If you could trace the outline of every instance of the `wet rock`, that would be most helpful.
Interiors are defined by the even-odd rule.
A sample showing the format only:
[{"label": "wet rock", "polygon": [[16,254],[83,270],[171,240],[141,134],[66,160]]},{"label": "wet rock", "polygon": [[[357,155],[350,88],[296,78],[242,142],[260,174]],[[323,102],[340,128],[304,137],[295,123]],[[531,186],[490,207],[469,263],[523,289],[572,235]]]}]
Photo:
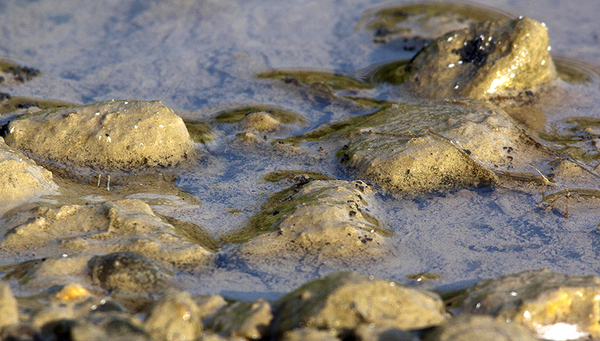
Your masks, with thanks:
[{"label": "wet rock", "polygon": [[0,204],[8,206],[10,201],[16,201],[26,199],[37,195],[51,193],[56,191],[58,187],[53,180],[52,173],[45,169],[39,166],[32,160],[20,153],[12,149],[5,144],[4,139],[0,137]]},{"label": "wet rock", "polygon": [[441,103],[392,105],[367,117],[347,122],[342,131],[352,138],[336,154],[342,164],[358,177],[372,182],[384,189],[399,193],[429,192],[492,183],[497,180],[496,172],[532,172],[534,163],[541,171],[549,171],[548,162],[554,159],[554,153],[537,144],[511,121],[503,110],[469,102],[455,104]]},{"label": "wet rock", "polygon": [[536,333],[538,337],[545,339],[556,339],[554,333],[567,331],[569,339],[575,339],[589,335],[593,338],[600,337],[600,278],[596,276],[577,277],[554,273],[547,270],[531,270],[494,279],[485,280],[476,284],[465,293],[460,308],[461,313],[490,315],[501,321],[521,324]]},{"label": "wet rock", "polygon": [[4,327],[0,331],[0,339],[10,341],[27,341],[36,340],[36,337],[39,337],[36,330],[32,326],[20,324],[21,325],[12,325]]},{"label": "wet rock", "polygon": [[530,331],[518,324],[498,321],[486,316],[475,316],[470,315],[463,316],[453,319],[448,323],[442,326],[435,328],[437,329],[427,335],[426,341],[465,341],[478,340],[501,341],[533,341],[538,340]]},{"label": "wet rock", "polygon": [[44,340],[61,340],[84,341],[92,340],[97,341],[105,340],[124,341],[128,340],[135,341],[148,341],[152,340],[148,335],[134,320],[120,316],[107,314],[109,315],[98,315],[88,316],[76,319],[63,319],[48,323],[41,328],[41,335]]},{"label": "wet rock", "polygon": [[200,341],[245,341],[248,339],[241,337],[225,337],[215,333],[207,332],[208,333],[203,333],[199,340]]},{"label": "wet rock", "polygon": [[275,332],[280,335],[287,331],[302,326],[324,329],[331,329],[343,336],[364,323],[386,323],[399,329],[404,330],[420,329],[438,325],[446,321],[443,302],[439,296],[432,292],[407,287],[395,282],[381,279],[374,279],[354,273],[346,272],[340,272],[307,283],[290,293],[282,297],[274,304],[275,318],[273,323]]},{"label": "wet rock", "polygon": [[302,328],[285,332],[282,338],[283,341],[336,341],[341,340],[334,335],[329,332],[320,330],[313,328]]},{"label": "wet rock", "polygon": [[237,302],[220,310],[212,320],[208,323],[207,327],[223,335],[236,337],[237,336],[244,337],[248,339],[261,339],[267,331],[273,317],[271,310],[271,305],[263,299],[259,299],[253,302]]},{"label": "wet rock", "polygon": [[138,101],[110,101],[83,106],[47,110],[34,114],[26,115],[11,121],[7,129],[6,143],[12,147],[20,150],[33,158],[64,167],[82,166],[100,169],[134,169],[159,166],[163,167],[173,165],[182,161],[194,150],[183,120],[159,101],[150,102]]},{"label": "wet rock", "polygon": [[429,134],[424,136],[402,139],[391,139],[387,137],[371,138],[353,142],[349,144],[352,149],[352,155],[347,162],[348,167],[355,170],[360,177],[381,185],[387,189],[402,193],[409,192],[428,192],[434,190],[444,190],[492,183],[495,177],[492,173],[474,161],[462,151],[446,141],[434,135]]},{"label": "wet rock", "polygon": [[203,296],[195,297],[194,299],[199,309],[200,318],[203,320],[207,318],[215,313],[222,308],[227,305],[227,301],[220,295],[210,295],[208,296]]},{"label": "wet rock", "polygon": [[323,260],[354,264],[380,259],[393,252],[385,237],[392,236],[372,214],[377,214],[377,209],[369,204],[374,201],[372,188],[361,181],[322,180],[306,181],[271,196],[263,206],[262,212],[252,218],[245,229],[228,237],[234,242],[242,242],[249,238],[238,250],[239,256],[249,262],[281,261],[292,259],[307,259],[322,262]]},{"label": "wet rock", "polygon": [[4,282],[0,282],[0,330],[8,326],[20,323],[19,322],[19,314],[17,302],[15,298],[9,285]]},{"label": "wet rock", "polygon": [[271,132],[277,130],[280,126],[280,122],[273,117],[267,112],[257,112],[246,115],[239,123],[240,129],[247,131],[254,131],[260,133],[267,132]]},{"label": "wet rock", "polygon": [[154,340],[197,340],[202,331],[202,326],[201,315],[198,307],[187,292],[170,290],[155,304],[144,323],[145,330],[151,335]]},{"label": "wet rock", "polygon": [[49,255],[54,254],[56,246],[64,253],[69,254],[83,252],[99,254],[110,252],[131,251],[154,260],[178,266],[206,264],[210,259],[210,253],[201,246],[191,242],[182,236],[183,231],[178,231],[174,226],[165,222],[155,215],[147,204],[137,199],[127,199],[95,205],[65,205],[58,208],[40,207],[24,212],[9,219],[1,230],[5,232],[5,236],[0,243],[0,248],[6,252],[20,252],[36,248],[39,255],[43,254],[46,247]]},{"label": "wet rock", "polygon": [[165,274],[155,265],[147,259],[137,254],[130,252],[121,252],[108,254],[104,256],[97,256],[92,258],[89,264],[90,274],[93,284],[97,285],[107,290],[122,293],[142,294],[147,293],[151,293],[167,289],[170,284]]},{"label": "wet rock", "polygon": [[512,20],[503,19],[483,22],[466,29],[450,32],[432,42],[417,54],[407,68],[412,73],[408,81],[410,89],[420,96],[434,98],[442,98],[463,97],[480,99],[493,97],[511,91],[524,91],[549,82],[558,77],[549,50],[549,39],[546,27],[541,23],[528,17]]}]

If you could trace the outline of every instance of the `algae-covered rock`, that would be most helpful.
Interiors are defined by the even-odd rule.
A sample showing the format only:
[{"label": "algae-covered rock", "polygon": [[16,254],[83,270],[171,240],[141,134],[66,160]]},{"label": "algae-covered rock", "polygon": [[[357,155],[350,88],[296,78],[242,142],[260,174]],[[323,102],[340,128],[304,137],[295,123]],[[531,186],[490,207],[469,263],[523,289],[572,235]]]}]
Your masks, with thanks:
[{"label": "algae-covered rock", "polygon": [[483,22],[466,29],[450,32],[430,43],[416,55],[407,68],[412,73],[408,81],[410,89],[420,96],[435,98],[463,97],[481,99],[500,95],[508,91],[524,91],[549,82],[558,77],[549,50],[549,39],[546,27],[541,23],[528,17],[512,20],[503,19]]},{"label": "algae-covered rock", "polygon": [[352,155],[347,162],[347,166],[355,170],[361,178],[367,179],[385,188],[400,192],[428,192],[432,190],[442,190],[493,183],[495,176],[468,156],[461,150],[435,135],[425,135],[418,137],[404,139],[400,138],[378,137],[365,139],[361,141],[353,141],[350,145],[353,150]]},{"label": "algae-covered rock", "polygon": [[39,194],[51,193],[57,190],[58,186],[54,183],[52,173],[36,164],[35,162],[19,152],[12,149],[5,144],[4,139],[0,137],[0,207],[4,204],[8,205],[8,202],[26,199]]},{"label": "algae-covered rock", "polygon": [[244,337],[248,339],[261,339],[266,333],[273,317],[271,306],[265,299],[259,299],[253,302],[237,302],[220,310],[214,318],[208,323],[207,327],[226,336],[240,337]]},{"label": "algae-covered rock", "polygon": [[547,270],[531,270],[494,279],[486,280],[478,283],[466,291],[460,309],[461,313],[490,315],[501,321],[517,323],[524,325],[540,337],[550,339],[553,333],[560,329],[571,331],[570,340],[588,335],[594,338],[600,337],[600,278],[596,276],[577,277],[554,273]]},{"label": "algae-covered rock", "polygon": [[520,325],[513,323],[507,323],[503,321],[498,321],[490,317],[484,316],[465,315],[451,320],[446,324],[435,328],[437,329],[427,335],[426,341],[470,341],[475,340],[498,341],[532,341],[539,340],[527,329]]},{"label": "algae-covered rock", "polygon": [[191,297],[189,293],[180,291],[169,290],[154,306],[144,323],[145,330],[156,340],[197,340],[202,331],[202,324],[200,312],[198,307]]},{"label": "algae-covered rock", "polygon": [[52,109],[20,117],[10,122],[7,131],[6,143],[12,147],[16,148],[33,158],[60,166],[81,166],[102,169],[135,169],[139,168],[174,165],[184,160],[194,149],[183,120],[159,101],[148,102],[142,101],[110,101],[77,107]]},{"label": "algae-covered rock", "polygon": [[391,235],[374,215],[378,210],[369,204],[374,201],[372,188],[361,181],[321,180],[309,180],[272,195],[263,206],[261,213],[251,218],[246,228],[230,236],[231,240],[242,242],[249,238],[237,251],[241,258],[249,262],[280,261],[287,259],[313,259],[317,261],[324,260],[355,264],[383,258],[392,254],[392,248],[385,239]]},{"label": "algae-covered rock", "polygon": [[375,279],[354,273],[346,272],[340,272],[307,283],[282,297],[274,304],[275,310],[274,330],[278,334],[282,334],[289,330],[302,326],[334,330],[339,334],[343,335],[364,323],[387,323],[401,330],[410,330],[426,328],[438,325],[446,321],[443,302],[437,294],[428,291],[411,288],[389,280]]},{"label": "algae-covered rock", "polygon": [[427,104],[409,104],[393,105],[359,120],[355,118],[356,124],[348,121],[343,131],[351,139],[337,152],[340,162],[358,177],[372,182],[384,189],[399,193],[427,192],[492,183],[496,181],[496,171],[531,172],[534,164],[543,172],[549,169],[547,162],[553,160],[554,155],[533,142],[531,138],[515,125],[503,110],[469,102],[457,104],[442,102]]},{"label": "algae-covered rock", "polygon": [[15,298],[9,285],[4,282],[0,282],[0,330],[7,326],[19,323],[19,313],[16,299]]},{"label": "algae-covered rock", "polygon": [[212,116],[211,122],[228,133],[242,132],[256,134],[261,136],[274,135],[280,136],[289,134],[306,125],[307,121],[302,115],[277,107],[263,106],[260,105],[256,106],[248,106],[230,109],[219,112]]},{"label": "algae-covered rock", "polygon": [[3,226],[4,237],[0,243],[0,249],[6,252],[21,252],[25,250],[36,249],[39,254],[43,254],[45,247],[51,255],[57,247],[66,254],[82,252],[100,254],[111,252],[133,251],[153,260],[178,266],[191,265],[202,265],[209,261],[211,253],[201,246],[181,236],[186,232],[177,230],[174,226],[165,222],[155,215],[147,204],[137,199],[125,199],[118,201],[92,205],[66,205],[56,208],[42,206],[22,213],[9,219]]},{"label": "algae-covered rock", "polygon": [[165,274],[153,263],[144,257],[132,252],[118,252],[92,258],[89,263],[89,270],[93,285],[97,285],[109,291],[113,291],[121,293],[138,293],[140,294],[156,292],[162,290],[166,290],[170,284]]}]

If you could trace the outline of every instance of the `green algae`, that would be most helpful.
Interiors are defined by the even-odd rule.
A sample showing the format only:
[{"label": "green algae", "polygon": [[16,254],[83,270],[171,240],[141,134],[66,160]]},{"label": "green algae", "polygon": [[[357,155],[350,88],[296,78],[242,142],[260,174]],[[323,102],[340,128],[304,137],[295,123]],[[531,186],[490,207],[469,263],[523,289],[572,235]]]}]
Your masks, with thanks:
[{"label": "green algae", "polygon": [[205,144],[215,140],[216,139],[216,135],[214,131],[210,125],[204,122],[184,119],[184,123],[190,135],[191,140],[197,143]]},{"label": "green algae", "polygon": [[294,197],[294,194],[311,181],[299,183],[281,191],[277,192],[269,197],[262,206],[260,212],[251,217],[246,226],[239,230],[223,236],[219,241],[223,244],[240,244],[245,242],[250,239],[262,234],[273,232],[277,230],[282,219],[294,213],[298,205],[304,204],[308,205],[315,204],[316,199],[327,189],[325,188],[315,192],[308,196]]},{"label": "green algae", "polygon": [[[25,109],[29,108],[34,107],[44,110],[54,108],[58,108],[71,107],[81,105],[75,103],[59,100],[33,97],[17,96],[12,96],[14,97],[3,99],[5,100],[0,101],[0,116],[21,109]],[[29,117],[37,113],[33,113],[26,117]],[[46,111],[40,111],[41,113]]]},{"label": "green algae", "polygon": [[467,4],[434,2],[420,4],[414,4],[395,6],[387,6],[384,8],[376,10],[370,10],[365,13],[362,20],[358,23],[357,27],[363,27],[369,30],[377,30],[380,35],[413,35],[415,30],[419,28],[411,24],[402,28],[401,24],[405,23],[412,19],[416,21],[420,26],[424,26],[432,18],[437,19],[441,23],[453,22],[466,26],[470,23],[479,22],[504,18],[511,18],[512,15],[480,5],[476,6]]},{"label": "green algae", "polygon": [[240,122],[245,117],[250,114],[260,112],[265,112],[282,124],[305,124],[306,120],[302,116],[286,110],[277,107],[264,105],[266,106],[246,106],[222,111],[214,115],[211,120],[217,124],[231,124]]},{"label": "green algae", "polygon": [[258,73],[254,76],[259,79],[281,79],[287,83],[310,85],[314,83],[322,83],[334,90],[361,89],[369,89],[373,88],[373,85],[363,80],[339,73],[319,71],[277,69]]},{"label": "green algae", "polygon": [[369,82],[375,85],[388,84],[396,86],[400,85],[408,80],[410,73],[406,70],[406,66],[409,64],[409,60],[400,60],[382,64],[376,67],[369,71],[365,77]]},{"label": "green algae", "polygon": [[280,170],[269,173],[262,177],[264,181],[271,182],[278,182],[287,178],[294,177],[301,175],[305,175],[310,178],[317,180],[331,180],[332,178],[320,173],[312,171],[298,170]]},{"label": "green algae", "polygon": [[174,227],[175,231],[179,233],[191,242],[201,246],[210,251],[214,253],[219,251],[219,245],[217,241],[211,237],[210,233],[206,229],[199,225],[192,223],[185,222],[175,218],[155,213],[159,217]]}]

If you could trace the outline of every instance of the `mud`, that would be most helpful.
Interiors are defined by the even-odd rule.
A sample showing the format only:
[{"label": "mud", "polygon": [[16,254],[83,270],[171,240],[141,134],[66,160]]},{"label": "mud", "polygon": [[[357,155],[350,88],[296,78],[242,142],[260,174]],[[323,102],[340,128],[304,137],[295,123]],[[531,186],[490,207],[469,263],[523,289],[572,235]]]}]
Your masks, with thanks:
[{"label": "mud", "polygon": [[[453,339],[468,332],[470,337],[571,339],[597,337],[598,209],[600,198],[598,107],[600,103],[599,45],[594,15],[600,8],[593,2],[495,2],[496,9],[473,4],[383,4],[379,0],[299,3],[218,1],[180,2],[171,0],[79,3],[44,0],[33,3],[12,1],[0,4],[2,62],[0,66],[0,132],[8,143],[2,147],[0,210],[2,295],[0,314],[13,317],[0,331],[2,339],[155,339],[225,340],[242,339]],[[520,40],[514,52],[526,58],[514,64],[515,54],[494,55],[504,38]],[[468,75],[447,73],[449,59],[463,62]],[[465,93],[448,90],[456,76],[473,87]],[[504,81],[506,69],[520,69],[514,83]],[[443,42],[455,44],[437,54]],[[493,36],[489,46],[480,35]],[[521,278],[538,286],[520,285]]]}]

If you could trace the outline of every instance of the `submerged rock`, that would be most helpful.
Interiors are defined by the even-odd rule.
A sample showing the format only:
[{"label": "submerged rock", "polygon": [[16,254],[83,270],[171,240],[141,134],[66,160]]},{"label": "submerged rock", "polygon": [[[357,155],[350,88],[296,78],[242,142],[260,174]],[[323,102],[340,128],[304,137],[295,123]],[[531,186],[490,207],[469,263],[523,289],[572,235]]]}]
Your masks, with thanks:
[{"label": "submerged rock", "polygon": [[51,193],[57,190],[58,186],[54,183],[52,173],[42,167],[38,166],[35,162],[19,152],[13,150],[5,144],[4,139],[0,137],[0,206],[9,204],[9,202],[23,200],[37,195]]},{"label": "submerged rock", "polygon": [[527,329],[517,324],[494,320],[492,317],[482,316],[465,315],[451,320],[450,322],[442,326],[437,327],[435,331],[428,334],[425,341],[470,341],[475,340],[498,341],[532,341],[539,340]]},{"label": "submerged rock", "polygon": [[226,336],[237,337],[243,337],[254,340],[262,338],[266,333],[273,317],[271,306],[265,299],[259,299],[253,302],[237,302],[220,310],[215,317],[208,322],[207,327]]},{"label": "submerged rock", "polygon": [[147,167],[163,167],[176,164],[186,159],[193,150],[193,144],[189,138],[189,134],[182,119],[159,101],[150,102],[140,101],[111,101],[76,107],[52,109],[20,117],[10,122],[7,129],[6,143],[15,148],[36,159],[63,167],[79,166],[100,169],[135,169]]},{"label": "submerged rock", "polygon": [[463,97],[479,99],[497,96],[510,91],[525,91],[554,80],[557,76],[554,64],[549,52],[549,38],[545,25],[530,18],[522,18],[513,20],[504,19],[483,22],[466,29],[450,32],[435,40],[419,52],[407,67],[411,74],[408,81],[410,89],[420,96],[434,98],[442,98]]},{"label": "submerged rock", "polygon": [[170,290],[154,305],[144,324],[145,330],[151,335],[154,340],[197,340],[202,331],[202,327],[201,314],[198,307],[191,297],[190,293]]},{"label": "submerged rock", "polygon": [[289,330],[303,326],[324,329],[330,329],[340,335],[345,335],[362,324],[379,323],[386,323],[402,330],[410,330],[426,328],[438,325],[446,321],[443,302],[439,296],[432,292],[407,287],[395,282],[381,279],[375,279],[354,273],[346,272],[340,272],[307,283],[295,290],[282,297],[274,303],[275,317],[273,324],[275,331],[279,336]]},{"label": "submerged rock", "polygon": [[76,319],[64,319],[55,321],[48,323],[41,328],[41,335],[44,340],[62,340],[85,341],[93,340],[96,341],[104,340],[119,341],[149,341],[153,339],[131,318],[127,318],[117,315],[92,315]]},{"label": "submerged rock", "polygon": [[461,313],[491,315],[500,321],[518,323],[524,325],[543,339],[556,339],[553,334],[569,332],[565,339],[577,339],[588,335],[594,338],[600,337],[600,278],[596,276],[577,277],[554,273],[547,270],[531,270],[494,279],[486,280],[478,283],[466,291],[460,309]]},{"label": "submerged rock", "polygon": [[61,251],[68,254],[83,252],[94,254],[103,254],[109,252],[132,251],[154,260],[178,266],[193,265],[202,265],[209,261],[211,253],[201,246],[191,242],[182,236],[183,231],[179,231],[156,216],[147,204],[137,199],[127,199],[95,205],[67,205],[57,208],[39,207],[10,218],[3,226],[4,237],[0,243],[0,248],[6,252],[21,252],[26,250],[37,249],[38,254],[42,254],[47,247],[49,255],[53,253],[57,245]]},{"label": "submerged rock", "polygon": [[92,283],[101,287],[106,290],[122,293],[145,294],[167,289],[170,284],[167,278],[159,268],[149,260],[133,252],[118,252],[92,258],[89,263],[89,270],[92,281]]},{"label": "submerged rock", "polygon": [[361,181],[321,180],[307,181],[275,194],[262,207],[262,212],[252,218],[245,229],[230,236],[231,241],[243,242],[250,237],[237,251],[240,257],[251,263],[274,261],[281,261],[287,259],[309,259],[320,262],[324,260],[352,264],[380,259],[392,254],[392,247],[387,243],[385,238],[391,235],[379,220],[368,212],[378,211],[369,204],[374,201],[372,188]]}]

